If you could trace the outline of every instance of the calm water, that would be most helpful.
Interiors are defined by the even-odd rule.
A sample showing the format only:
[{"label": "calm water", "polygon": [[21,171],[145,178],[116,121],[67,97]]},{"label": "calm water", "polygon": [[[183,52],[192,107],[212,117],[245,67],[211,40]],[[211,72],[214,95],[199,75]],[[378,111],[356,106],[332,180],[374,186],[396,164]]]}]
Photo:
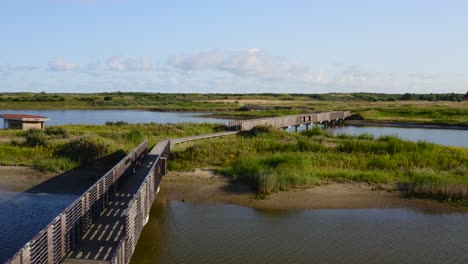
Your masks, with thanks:
[{"label": "calm water", "polygon": [[[224,119],[206,118],[200,116],[207,115],[207,113],[187,112],[159,112],[135,110],[0,110],[0,114],[12,113],[15,114],[28,114],[45,116],[50,118],[51,120],[46,122],[46,125],[84,124],[104,124],[108,121],[125,121],[129,123],[168,123],[182,123],[186,122],[199,123],[209,122],[210,123],[224,123],[228,121]],[[3,128],[3,120],[1,119],[0,127]]]},{"label": "calm water", "polygon": [[410,128],[390,127],[369,127],[347,126],[332,128],[331,129],[335,135],[342,134],[358,135],[364,133],[369,133],[374,135],[377,137],[384,135],[390,135],[394,134],[404,139],[415,141],[425,141],[448,146],[455,146],[468,147],[468,130],[437,129]]},{"label": "calm water", "polygon": [[310,210],[298,211],[265,211],[244,207],[222,204],[201,204],[172,201],[167,204],[154,203],[150,219],[141,236],[131,263],[135,264],[150,263],[294,263],[427,263],[468,263],[468,214],[427,214],[409,209]]},{"label": "calm water", "polygon": [[0,191],[0,263],[2,263],[14,254],[31,239],[43,228],[48,224],[62,211],[78,197],[76,196],[34,193],[21,193],[5,191]]}]

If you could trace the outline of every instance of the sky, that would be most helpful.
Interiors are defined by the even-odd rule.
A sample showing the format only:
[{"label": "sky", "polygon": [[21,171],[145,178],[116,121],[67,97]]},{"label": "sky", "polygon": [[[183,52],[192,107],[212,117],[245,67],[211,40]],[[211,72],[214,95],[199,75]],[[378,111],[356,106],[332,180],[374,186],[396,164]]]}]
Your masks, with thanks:
[{"label": "sky", "polygon": [[468,86],[468,1],[434,0],[325,0],[321,1],[307,0],[210,0],[2,0],[0,11],[0,92],[96,92],[129,91],[175,93],[318,93],[345,92],[416,93],[467,93]]}]

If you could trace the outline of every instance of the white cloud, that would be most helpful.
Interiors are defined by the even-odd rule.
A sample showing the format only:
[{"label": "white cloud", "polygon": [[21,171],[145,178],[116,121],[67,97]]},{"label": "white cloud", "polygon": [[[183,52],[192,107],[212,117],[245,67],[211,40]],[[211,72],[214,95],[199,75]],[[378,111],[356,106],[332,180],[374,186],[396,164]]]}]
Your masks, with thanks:
[{"label": "white cloud", "polygon": [[57,58],[50,60],[48,64],[48,69],[51,71],[73,71],[77,69],[78,68],[76,64],[72,62],[66,60],[62,58]]},{"label": "white cloud", "polygon": [[106,64],[109,70],[114,71],[120,72],[133,71],[148,71],[153,70],[154,67],[152,62],[150,58],[146,57],[142,57],[137,59],[129,58],[124,58],[117,56],[113,56],[115,57],[108,58],[106,62]]},{"label": "white cloud", "polygon": [[169,58],[167,64],[171,67],[183,71],[201,71],[206,70],[227,72],[244,77],[250,77],[271,80],[285,79],[297,76],[305,73],[308,69],[304,64],[295,62],[289,61],[284,58],[272,55],[259,49],[253,48],[251,49],[231,52],[214,49],[215,50],[205,51],[193,54],[180,54]]}]

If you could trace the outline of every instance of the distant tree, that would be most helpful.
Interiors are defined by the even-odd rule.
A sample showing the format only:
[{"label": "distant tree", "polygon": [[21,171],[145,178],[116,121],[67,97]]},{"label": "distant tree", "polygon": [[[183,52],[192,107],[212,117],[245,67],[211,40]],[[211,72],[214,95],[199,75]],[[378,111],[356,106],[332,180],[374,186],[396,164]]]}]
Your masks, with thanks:
[{"label": "distant tree", "polygon": [[468,90],[464,96],[464,99],[468,99]]},{"label": "distant tree", "polygon": [[104,99],[104,101],[111,101],[113,98],[110,96],[105,96]]},{"label": "distant tree", "polygon": [[410,93],[406,93],[399,99],[404,100],[413,100],[415,99],[415,95]]}]

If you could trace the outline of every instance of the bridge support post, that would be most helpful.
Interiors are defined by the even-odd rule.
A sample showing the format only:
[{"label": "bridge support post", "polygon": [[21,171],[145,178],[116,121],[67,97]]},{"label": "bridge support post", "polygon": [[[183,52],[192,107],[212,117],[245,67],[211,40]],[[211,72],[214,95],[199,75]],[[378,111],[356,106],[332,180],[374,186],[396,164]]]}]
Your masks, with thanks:
[{"label": "bridge support post", "polygon": [[47,262],[50,263],[54,263],[54,248],[53,229],[54,225],[51,225],[47,230]]},{"label": "bridge support post", "polygon": [[309,124],[306,124],[306,130],[308,130],[309,126]]},{"label": "bridge support post", "polygon": [[18,263],[31,263],[30,249],[30,245],[28,244],[22,251],[20,257],[20,262]]},{"label": "bridge support post", "polygon": [[165,175],[167,172],[167,158],[165,158],[161,157],[162,167],[162,175]]},{"label": "bridge support post", "polygon": [[296,125],[295,128],[295,132],[298,132],[298,127],[300,126]]}]

